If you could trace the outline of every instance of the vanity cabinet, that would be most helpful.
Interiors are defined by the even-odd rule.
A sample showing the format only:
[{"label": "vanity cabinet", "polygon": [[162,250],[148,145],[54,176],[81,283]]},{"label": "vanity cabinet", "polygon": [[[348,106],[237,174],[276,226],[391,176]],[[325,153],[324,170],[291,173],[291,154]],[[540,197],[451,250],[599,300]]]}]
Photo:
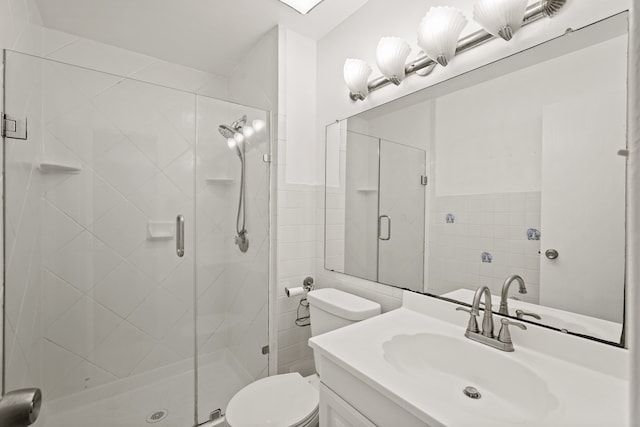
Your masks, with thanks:
[{"label": "vanity cabinet", "polygon": [[320,358],[321,373],[320,396],[320,427],[394,427],[398,426],[407,427],[444,427],[440,424],[429,424],[420,419],[416,414],[412,413],[367,383],[366,379],[361,378],[323,355]]},{"label": "vanity cabinet", "polygon": [[320,403],[319,405],[320,427],[376,427],[369,420],[354,408],[332,391],[325,384],[320,384]]}]

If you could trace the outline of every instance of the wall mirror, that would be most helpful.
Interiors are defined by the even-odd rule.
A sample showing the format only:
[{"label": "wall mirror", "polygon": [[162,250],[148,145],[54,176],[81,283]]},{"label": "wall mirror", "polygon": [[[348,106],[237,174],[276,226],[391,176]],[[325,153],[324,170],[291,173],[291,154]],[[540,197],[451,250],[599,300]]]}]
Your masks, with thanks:
[{"label": "wall mirror", "polygon": [[[625,245],[627,14],[620,14],[458,77],[326,126],[325,269],[470,304],[475,288],[486,284],[493,292],[495,312],[505,292],[510,316],[618,345],[624,345]],[[504,286],[507,278],[516,274],[524,280],[523,290],[515,279],[510,287]]]}]

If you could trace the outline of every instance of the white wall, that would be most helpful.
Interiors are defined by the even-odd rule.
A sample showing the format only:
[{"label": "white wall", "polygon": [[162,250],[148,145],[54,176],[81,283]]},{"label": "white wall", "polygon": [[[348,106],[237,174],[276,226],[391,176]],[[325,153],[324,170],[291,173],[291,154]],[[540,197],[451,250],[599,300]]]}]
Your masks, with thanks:
[{"label": "white wall", "polygon": [[[315,42],[280,26],[279,37],[278,107],[277,172],[277,282],[275,292],[277,302],[278,348],[277,352],[278,372],[299,371],[306,374],[313,370],[311,349],[306,345],[311,332],[309,327],[299,327],[295,325],[296,313],[300,299],[285,297],[284,287],[299,287],[306,276],[315,276],[316,241],[323,229],[317,225],[316,196],[314,178],[318,164],[309,153],[315,148],[315,103],[314,99],[315,77]],[[303,317],[308,312],[303,308],[300,313]]]}]

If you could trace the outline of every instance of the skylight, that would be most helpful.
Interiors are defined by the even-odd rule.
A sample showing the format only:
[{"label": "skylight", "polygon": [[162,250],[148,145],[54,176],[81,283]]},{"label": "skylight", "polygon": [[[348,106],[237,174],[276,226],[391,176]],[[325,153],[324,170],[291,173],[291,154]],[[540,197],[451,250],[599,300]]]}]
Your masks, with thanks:
[{"label": "skylight", "polygon": [[282,2],[291,7],[297,11],[302,14],[306,14],[312,10],[316,6],[324,0],[279,0]]}]

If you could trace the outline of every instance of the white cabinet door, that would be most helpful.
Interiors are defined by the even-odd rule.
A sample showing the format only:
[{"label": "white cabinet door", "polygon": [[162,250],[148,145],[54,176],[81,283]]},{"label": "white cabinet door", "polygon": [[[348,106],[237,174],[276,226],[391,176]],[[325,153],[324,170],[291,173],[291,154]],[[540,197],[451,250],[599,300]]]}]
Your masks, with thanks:
[{"label": "white cabinet door", "polygon": [[320,411],[319,415],[320,419],[320,427],[377,427],[354,408],[323,384],[321,382],[320,387]]}]

